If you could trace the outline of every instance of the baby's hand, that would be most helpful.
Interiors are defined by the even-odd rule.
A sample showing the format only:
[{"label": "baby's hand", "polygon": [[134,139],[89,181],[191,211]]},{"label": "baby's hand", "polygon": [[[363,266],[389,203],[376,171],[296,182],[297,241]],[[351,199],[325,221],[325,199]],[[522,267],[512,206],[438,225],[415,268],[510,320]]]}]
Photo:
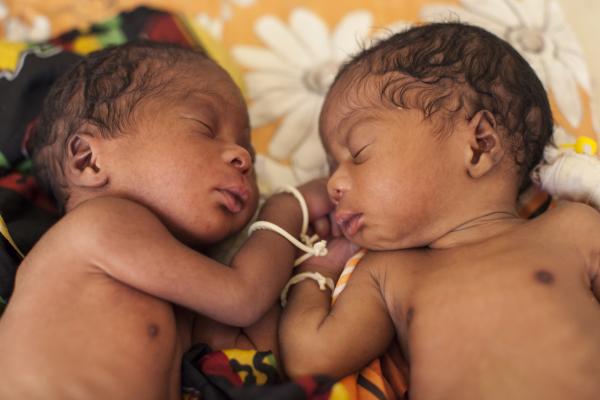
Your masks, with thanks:
[{"label": "baby's hand", "polygon": [[309,215],[309,220],[312,222],[326,217],[333,209],[333,204],[330,199],[327,190],[327,180],[323,178],[312,180],[298,187],[298,189],[302,194],[307,204]]},{"label": "baby's hand", "polygon": [[341,237],[339,238],[334,238],[329,241],[327,246],[328,252],[326,256],[315,256],[310,258],[299,266],[302,271],[310,271],[319,272],[337,280],[343,269],[348,259],[358,251],[359,247],[346,239],[346,238]]}]

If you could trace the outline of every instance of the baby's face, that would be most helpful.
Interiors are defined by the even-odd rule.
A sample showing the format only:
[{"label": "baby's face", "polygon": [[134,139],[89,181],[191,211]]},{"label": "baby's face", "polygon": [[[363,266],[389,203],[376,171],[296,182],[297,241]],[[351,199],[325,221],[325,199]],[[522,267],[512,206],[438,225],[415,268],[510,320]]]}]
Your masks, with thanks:
[{"label": "baby's face", "polygon": [[124,172],[116,176],[120,179],[114,183],[116,191],[120,188],[124,195],[144,204],[154,211],[178,238],[192,246],[201,247],[215,243],[241,230],[254,214],[258,201],[258,192],[253,165],[254,151],[251,145],[248,115],[246,105],[239,90],[224,71],[210,62],[205,62],[196,71],[175,79],[186,79],[185,86],[188,90],[187,95],[160,99],[144,104],[136,115],[134,132],[122,136],[115,140],[115,167]]},{"label": "baby's face", "polygon": [[[329,194],[336,206],[335,219],[347,238],[358,245],[371,249],[386,250],[425,246],[439,233],[436,223],[442,214],[447,203],[445,196],[452,196],[455,171],[460,170],[463,157],[451,135],[447,137],[436,136],[433,122],[425,120],[421,111],[414,109],[400,109],[365,101],[348,91],[337,87],[330,93],[324,105],[321,117],[321,137],[330,161],[331,175],[328,184]],[[362,92],[362,99],[366,96],[376,99],[377,93]]]}]

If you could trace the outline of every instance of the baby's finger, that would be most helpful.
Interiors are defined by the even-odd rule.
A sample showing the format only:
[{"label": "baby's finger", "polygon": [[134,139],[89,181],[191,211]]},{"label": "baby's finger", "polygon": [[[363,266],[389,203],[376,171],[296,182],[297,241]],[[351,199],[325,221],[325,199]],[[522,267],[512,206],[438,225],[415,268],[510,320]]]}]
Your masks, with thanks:
[{"label": "baby's finger", "polygon": [[330,235],[330,223],[327,217],[323,217],[318,219],[313,222],[313,227],[315,231],[319,237],[324,238]]}]

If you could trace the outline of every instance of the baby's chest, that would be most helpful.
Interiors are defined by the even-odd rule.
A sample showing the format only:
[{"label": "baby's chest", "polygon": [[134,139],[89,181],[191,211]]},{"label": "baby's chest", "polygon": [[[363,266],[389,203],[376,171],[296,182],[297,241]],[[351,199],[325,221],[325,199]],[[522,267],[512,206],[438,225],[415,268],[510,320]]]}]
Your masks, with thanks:
[{"label": "baby's chest", "polygon": [[504,297],[509,294],[557,290],[575,279],[583,270],[582,260],[574,255],[567,252],[561,253],[545,247],[538,250],[519,249],[512,252],[490,254],[482,256],[463,254],[442,261],[422,275],[419,284],[425,292],[438,292],[442,294],[451,294],[457,298],[476,296],[483,297],[490,295],[499,294]]},{"label": "baby's chest", "polygon": [[[405,298],[406,318],[397,327],[407,326],[404,330],[400,329],[400,342],[416,366],[447,366],[459,362],[453,370],[456,376],[465,376],[466,371],[488,371],[487,367],[502,365],[509,371],[543,354],[544,359],[535,368],[558,363],[581,364],[591,350],[597,353],[598,305],[586,283],[584,265],[578,255],[563,251],[529,252],[517,248],[511,252],[489,254],[484,258],[475,251],[470,258],[463,253],[444,260],[430,259],[431,264],[414,277],[411,291]],[[420,372],[432,373],[431,368]]]},{"label": "baby's chest", "polygon": [[485,320],[491,325],[502,326],[529,313],[536,313],[545,308],[560,307],[570,295],[572,299],[574,293],[583,293],[585,289],[585,269],[582,261],[575,255],[550,249],[531,249],[524,247],[517,247],[511,250],[497,251],[482,251],[478,250],[448,253],[439,256],[429,257],[420,265],[415,267],[410,278],[410,286],[396,295],[395,303],[401,305],[394,308],[405,311],[402,316],[395,316],[409,323],[418,321],[434,328],[446,323],[456,324],[462,323],[467,331],[473,323],[480,328]]}]

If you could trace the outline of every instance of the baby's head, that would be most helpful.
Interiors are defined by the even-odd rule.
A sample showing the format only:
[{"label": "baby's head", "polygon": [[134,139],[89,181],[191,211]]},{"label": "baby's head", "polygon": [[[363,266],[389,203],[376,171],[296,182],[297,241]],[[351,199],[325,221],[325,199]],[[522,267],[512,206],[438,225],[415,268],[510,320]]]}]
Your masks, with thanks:
[{"label": "baby's head", "polygon": [[59,78],[47,96],[37,129],[29,144],[36,174],[41,184],[53,193],[61,209],[68,212],[84,201],[97,196],[113,195],[134,200],[150,208],[180,240],[197,247],[212,244],[242,229],[256,211],[258,195],[253,166],[253,150],[251,145],[247,109],[241,93],[227,73],[201,51],[183,48],[175,45],[141,41],[92,53]]},{"label": "baby's head", "polygon": [[341,69],[328,94],[321,113],[320,132],[332,169],[329,184],[330,195],[337,204],[336,218],[349,238],[362,246],[377,249],[395,249],[427,245],[464,222],[465,218],[476,217],[486,210],[513,208],[519,191],[527,185],[529,172],[540,160],[552,133],[552,116],[545,90],[531,67],[508,43],[482,29],[458,23],[440,23],[420,26],[394,35],[357,55]]}]

